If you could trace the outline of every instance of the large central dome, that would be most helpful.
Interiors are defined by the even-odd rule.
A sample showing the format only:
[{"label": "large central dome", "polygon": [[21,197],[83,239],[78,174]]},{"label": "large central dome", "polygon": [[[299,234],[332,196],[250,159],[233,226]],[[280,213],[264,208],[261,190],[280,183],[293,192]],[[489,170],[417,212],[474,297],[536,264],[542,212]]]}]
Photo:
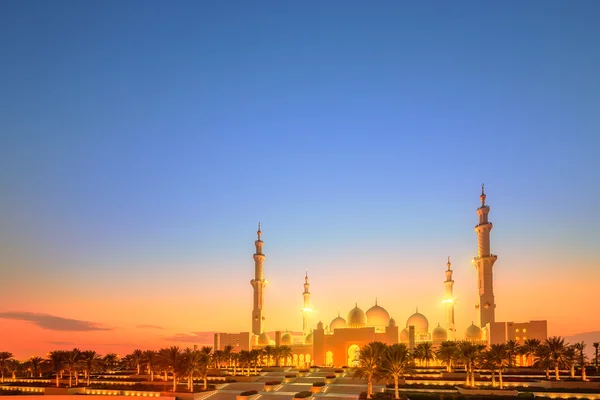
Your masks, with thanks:
[{"label": "large central dome", "polygon": [[367,318],[363,310],[356,305],[347,315],[347,326],[351,328],[356,328],[365,327],[367,324]]},{"label": "large central dome", "polygon": [[332,321],[329,328],[332,333],[335,329],[347,328],[345,327],[347,326],[346,322],[338,313],[338,317],[337,317],[333,320]]},{"label": "large central dome", "polygon": [[369,309],[366,313],[367,321],[368,326],[379,327],[384,327],[388,326],[390,320],[390,316],[388,312],[382,307],[378,305],[376,301],[374,306]]},{"label": "large central dome", "polygon": [[428,326],[429,326],[427,318],[417,310],[413,315],[411,315],[407,321],[406,325],[407,327],[412,326],[416,327],[415,328],[415,332],[418,333],[427,333],[428,331]]}]

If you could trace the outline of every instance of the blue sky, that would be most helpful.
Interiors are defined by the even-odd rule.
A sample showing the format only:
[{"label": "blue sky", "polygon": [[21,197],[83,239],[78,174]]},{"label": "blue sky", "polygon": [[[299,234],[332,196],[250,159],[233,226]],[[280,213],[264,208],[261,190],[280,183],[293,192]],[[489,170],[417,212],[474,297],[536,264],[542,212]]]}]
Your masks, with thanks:
[{"label": "blue sky", "polygon": [[208,280],[230,273],[250,280],[255,225],[262,220],[267,252],[274,255],[270,271],[299,271],[299,293],[305,268],[334,274],[347,259],[382,262],[373,269],[383,275],[392,269],[443,268],[448,253],[466,262],[476,251],[475,223],[480,183],[486,182],[494,224],[492,248],[508,260],[526,256],[531,274],[541,274],[572,261],[581,280],[598,279],[599,233],[600,51],[598,47],[600,4],[594,1],[500,2],[452,2],[262,1],[258,2],[64,1],[5,1],[0,17],[0,138],[0,234],[3,265],[16,282],[51,274],[80,283],[106,273],[106,279],[126,280],[126,269],[157,273],[167,264],[181,275],[199,272]]}]

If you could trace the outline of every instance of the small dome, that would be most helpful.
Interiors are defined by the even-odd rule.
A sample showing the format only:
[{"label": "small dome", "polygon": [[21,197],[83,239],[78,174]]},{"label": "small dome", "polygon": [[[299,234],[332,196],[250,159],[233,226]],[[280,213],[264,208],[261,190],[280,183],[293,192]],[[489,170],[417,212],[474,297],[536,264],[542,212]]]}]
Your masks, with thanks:
[{"label": "small dome", "polygon": [[388,325],[390,327],[396,327],[396,322],[394,318],[390,318]]},{"label": "small dome", "polygon": [[281,339],[281,344],[284,345],[291,346],[293,343],[293,338],[290,332],[286,331],[286,332],[282,334]]},{"label": "small dome", "polygon": [[427,318],[422,314],[417,311],[412,315],[411,315],[407,321],[406,325],[407,327],[411,326],[415,326],[415,333],[427,333],[428,331],[428,326],[429,326]]},{"label": "small dome", "polygon": [[482,333],[481,329],[472,323],[472,325],[467,328],[465,332],[465,339],[468,340],[481,340],[482,334]]},{"label": "small dome", "polygon": [[383,307],[379,306],[376,301],[374,306],[369,309],[366,313],[367,321],[367,326],[382,326],[384,327],[388,325],[390,318],[389,314]]},{"label": "small dome", "polygon": [[320,320],[319,323],[317,325],[317,329],[321,330],[324,329],[324,326],[322,322]]},{"label": "small dome", "polygon": [[344,319],[338,314],[338,315],[339,316],[332,320],[332,321],[330,325],[330,332],[333,332],[335,329],[346,328],[346,320]]},{"label": "small dome", "polygon": [[348,314],[347,319],[347,325],[351,328],[356,328],[365,327],[367,324],[367,318],[363,310],[356,305]]},{"label": "small dome", "polygon": [[403,342],[409,342],[409,330],[408,328],[404,328],[400,333],[400,341]]},{"label": "small dome", "polygon": [[438,343],[440,343],[446,340],[447,340],[447,333],[445,329],[438,324],[438,326],[433,330],[432,335],[432,341]]},{"label": "small dome", "polygon": [[313,332],[309,332],[311,333],[306,334],[304,338],[304,343],[307,344],[312,344],[313,342]]},{"label": "small dome", "polygon": [[261,346],[266,346],[270,344],[270,339],[269,335],[265,332],[263,332],[258,338],[258,345]]}]

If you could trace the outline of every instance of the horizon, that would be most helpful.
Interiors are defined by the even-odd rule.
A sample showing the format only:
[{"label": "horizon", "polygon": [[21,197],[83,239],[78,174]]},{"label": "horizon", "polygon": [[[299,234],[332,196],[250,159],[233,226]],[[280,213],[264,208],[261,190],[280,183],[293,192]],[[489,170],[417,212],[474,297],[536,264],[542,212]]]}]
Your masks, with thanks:
[{"label": "horizon", "polygon": [[600,144],[600,53],[594,40],[600,33],[596,20],[600,4],[595,1],[483,4],[471,1],[409,4],[385,1],[369,7],[359,2],[249,4],[237,1],[215,4],[183,2],[174,7],[157,1],[86,4],[66,0],[56,3],[8,1],[0,19],[6,63],[0,64],[0,115],[2,138],[0,149],[0,277],[0,348],[22,357],[78,347],[120,354],[129,349],[213,343],[209,333],[251,331],[253,259],[256,225],[261,222],[267,288],[265,294],[266,331],[301,331],[304,274],[308,272],[313,309],[311,326],[346,315],[356,302],[364,312],[378,301],[401,328],[416,308],[428,318],[430,330],[444,321],[444,274],[448,255],[454,270],[457,338],[476,319],[477,279],[471,259],[477,255],[476,215],[481,183],[485,183],[491,231],[497,321],[548,320],[548,336],[600,335],[600,315],[592,306],[600,276],[600,207],[600,163],[596,154]]}]

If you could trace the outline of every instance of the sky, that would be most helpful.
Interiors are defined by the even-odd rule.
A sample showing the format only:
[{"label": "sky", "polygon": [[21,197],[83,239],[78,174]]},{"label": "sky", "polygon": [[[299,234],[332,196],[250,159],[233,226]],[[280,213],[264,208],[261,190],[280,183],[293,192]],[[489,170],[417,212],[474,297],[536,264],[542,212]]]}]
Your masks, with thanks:
[{"label": "sky", "polygon": [[593,302],[600,280],[600,161],[600,47],[599,2],[589,1],[502,2],[218,1],[93,1],[4,1],[0,23],[0,349],[22,357],[76,347],[123,354],[134,349],[212,343],[212,332],[250,331],[256,224],[261,221],[266,259],[266,330],[300,331],[304,273],[309,272],[313,322],[329,323],[340,312],[343,316],[357,303],[364,311],[378,301],[402,327],[418,306],[432,328],[445,320],[442,305],[447,256],[451,256],[457,302],[456,321],[459,334],[476,319],[477,285],[471,258],[477,255],[476,223],[481,183],[485,183],[490,212],[492,253],[499,255],[494,268],[497,321],[548,320],[549,335],[570,335],[600,330],[600,316]]}]

